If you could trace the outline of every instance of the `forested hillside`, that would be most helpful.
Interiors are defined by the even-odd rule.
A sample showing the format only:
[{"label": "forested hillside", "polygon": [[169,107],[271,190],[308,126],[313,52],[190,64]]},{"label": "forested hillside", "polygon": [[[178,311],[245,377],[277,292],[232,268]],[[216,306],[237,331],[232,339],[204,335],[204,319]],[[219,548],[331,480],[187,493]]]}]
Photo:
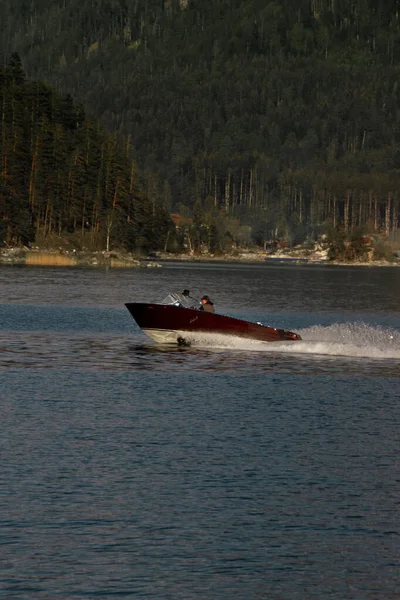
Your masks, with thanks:
[{"label": "forested hillside", "polygon": [[62,96],[43,83],[26,81],[18,55],[13,54],[5,70],[0,69],[0,241],[10,245],[37,243],[50,236],[75,235],[75,245],[93,249],[110,249],[110,242],[128,250],[141,250],[162,248],[173,224],[153,193],[145,194],[147,187],[132,158],[132,150],[128,139],[105,132],[99,124],[87,119],[81,105],[75,105],[70,95]]},{"label": "forested hillside", "polygon": [[197,224],[220,209],[253,226],[253,239],[262,243],[277,228],[280,235],[294,239],[315,235],[327,221],[350,231],[360,225],[389,232],[398,226],[399,209],[400,127],[400,3],[396,0],[181,0],[45,0],[33,3],[22,0],[3,0],[0,6],[1,31],[0,48],[5,59],[18,50],[29,78],[46,79],[84,104],[85,110],[102,121],[107,129],[130,137],[134,157],[142,171],[151,174],[152,185],[168,210],[195,217]]}]

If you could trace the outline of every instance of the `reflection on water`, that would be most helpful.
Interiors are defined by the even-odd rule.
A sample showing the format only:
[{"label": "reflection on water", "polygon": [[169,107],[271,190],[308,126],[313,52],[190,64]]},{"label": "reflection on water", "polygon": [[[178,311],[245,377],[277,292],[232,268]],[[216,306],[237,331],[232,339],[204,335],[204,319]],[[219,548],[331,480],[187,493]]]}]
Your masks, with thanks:
[{"label": "reflection on water", "polygon": [[247,373],[256,375],[265,372],[273,372],[281,374],[287,374],[310,375],[343,373],[350,374],[366,374],[372,376],[388,377],[400,375],[400,367],[397,360],[387,359],[381,361],[365,358],[323,355],[318,351],[311,353],[299,353],[268,350],[264,352],[234,349],[224,350],[220,348],[184,348],[151,344],[130,346],[130,365],[135,368],[149,368],[149,362],[152,369],[167,370],[179,370],[183,369],[210,372],[227,371],[232,374]]},{"label": "reflection on water", "polygon": [[[0,589],[7,600],[46,600],[56,598],[131,598],[147,600],[261,599],[282,600],[397,600],[400,587],[398,551],[400,376],[400,320],[398,313],[400,270],[312,269],[177,265],[166,269],[114,272],[44,269],[0,269],[0,380],[2,469],[0,473],[1,556]],[[206,346],[157,346],[139,330],[123,306],[124,301],[158,299],[167,291],[186,288],[211,294],[221,312],[300,331],[304,341],[292,344],[265,344],[213,337]]]},{"label": "reflection on water", "polygon": [[[168,292],[190,289],[196,298],[206,293],[212,297],[218,311],[224,314],[243,316],[249,311],[254,312],[255,320],[263,320],[266,314],[273,316],[282,311],[288,311],[292,316],[301,313],[331,313],[369,315],[386,314],[397,315],[400,292],[400,268],[340,268],[320,266],[295,266],[226,264],[184,263],[165,263],[162,269],[97,270],[93,269],[37,267],[26,268],[0,267],[0,303],[33,305],[89,307],[121,307],[127,302],[137,302],[160,301]],[[286,325],[293,326],[293,322]]]},{"label": "reflection on water", "polygon": [[297,374],[351,373],[372,376],[399,376],[400,333],[388,329],[350,323],[325,327],[316,326],[300,331],[304,341],[293,343],[262,343],[236,338],[227,339],[223,336],[216,336],[212,343],[208,338],[208,347],[197,346],[183,347],[155,344],[141,333],[130,335],[87,335],[47,332],[14,332],[11,338],[8,332],[0,332],[0,368],[22,366],[26,368],[57,369],[67,368],[93,370],[144,370],[174,372],[228,372],[232,374],[270,372]]}]

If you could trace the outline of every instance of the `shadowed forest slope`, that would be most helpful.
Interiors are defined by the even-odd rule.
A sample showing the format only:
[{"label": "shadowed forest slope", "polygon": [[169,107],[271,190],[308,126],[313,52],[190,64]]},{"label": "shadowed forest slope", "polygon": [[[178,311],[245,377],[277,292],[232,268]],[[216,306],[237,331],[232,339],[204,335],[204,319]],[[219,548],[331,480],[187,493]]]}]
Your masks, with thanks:
[{"label": "shadowed forest slope", "polygon": [[70,0],[43,0],[33,3],[22,0],[3,0],[0,7],[1,31],[0,47],[5,59],[18,50],[28,77],[47,80],[63,92],[69,93],[109,130],[129,136],[133,155],[148,182],[167,209],[203,221],[203,215],[222,210],[252,227],[254,241],[263,241],[274,231],[294,239],[315,235],[324,222],[343,227],[348,233],[361,225],[390,232],[397,229],[399,212],[400,120],[400,30],[398,1],[373,0],[277,0]]}]

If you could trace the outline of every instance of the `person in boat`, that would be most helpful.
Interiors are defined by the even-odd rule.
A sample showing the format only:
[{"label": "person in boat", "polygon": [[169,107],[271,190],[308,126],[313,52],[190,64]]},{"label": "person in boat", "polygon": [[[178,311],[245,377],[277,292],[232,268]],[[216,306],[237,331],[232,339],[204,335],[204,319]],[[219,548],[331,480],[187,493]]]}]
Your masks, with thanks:
[{"label": "person in boat", "polygon": [[215,311],[214,305],[211,301],[209,297],[210,296],[204,295],[201,300],[201,305],[200,310],[206,311],[207,312],[214,313]]}]

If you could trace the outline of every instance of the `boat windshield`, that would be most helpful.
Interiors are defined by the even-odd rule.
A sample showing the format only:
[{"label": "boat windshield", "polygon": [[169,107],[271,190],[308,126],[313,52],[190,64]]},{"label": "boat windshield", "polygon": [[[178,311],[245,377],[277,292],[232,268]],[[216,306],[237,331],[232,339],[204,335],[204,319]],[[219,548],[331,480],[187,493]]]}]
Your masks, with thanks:
[{"label": "boat windshield", "polygon": [[183,295],[182,293],[171,292],[160,304],[167,305],[171,305],[178,306],[186,308],[198,308],[201,304],[199,301],[187,295]]}]

